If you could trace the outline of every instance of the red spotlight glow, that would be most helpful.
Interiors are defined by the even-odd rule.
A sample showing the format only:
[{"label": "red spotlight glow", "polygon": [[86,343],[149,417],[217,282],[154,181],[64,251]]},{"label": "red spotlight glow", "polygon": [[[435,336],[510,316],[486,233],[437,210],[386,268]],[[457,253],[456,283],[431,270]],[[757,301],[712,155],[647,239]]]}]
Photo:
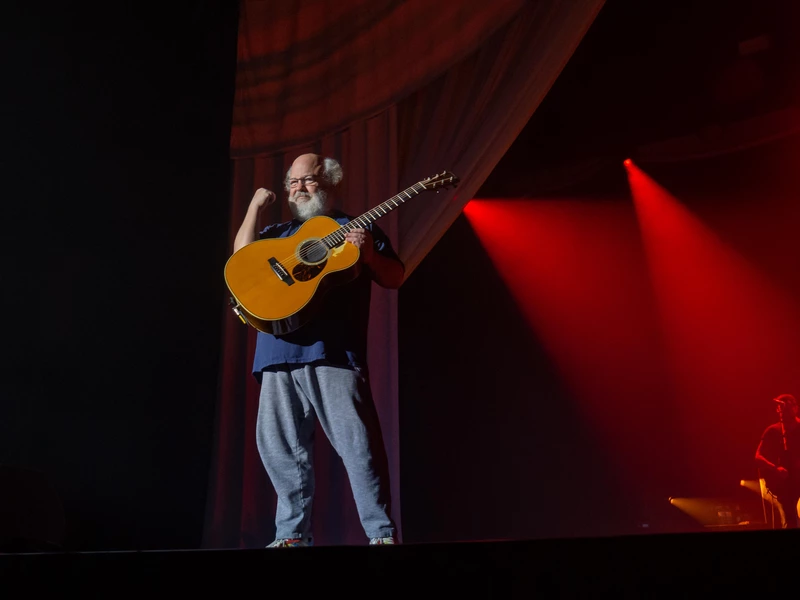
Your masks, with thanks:
[{"label": "red spotlight glow", "polygon": [[[650,302],[652,296],[650,280],[642,254],[640,233],[631,204],[626,199],[610,202],[596,202],[587,197],[527,199],[474,199],[464,208],[464,214],[517,305],[521,315],[546,351],[564,385],[570,388],[579,404],[576,409],[598,437],[620,456],[631,457],[643,441],[631,436],[629,422],[651,422],[663,419],[663,413],[653,410],[654,402],[642,402],[643,397],[653,398],[651,380],[661,380],[660,365],[649,358],[659,351],[660,341],[655,312]],[[636,467],[627,459],[622,469],[632,468],[630,477],[635,478]]]},{"label": "red spotlight glow", "polygon": [[710,212],[703,221],[683,202],[635,165],[626,170],[639,223],[664,343],[664,357],[671,372],[669,380],[674,400],[668,401],[677,423],[675,435],[685,440],[686,461],[691,463],[691,471],[686,473],[700,485],[707,481],[716,459],[708,449],[726,447],[745,435],[746,423],[742,421],[739,432],[729,427],[715,430],[704,425],[717,419],[720,409],[744,415],[754,399],[795,370],[800,347],[792,333],[800,324],[795,302],[748,258],[743,255],[720,234],[719,217]]},{"label": "red spotlight glow", "polygon": [[630,167],[632,164],[632,162],[630,158],[627,158],[623,161],[623,165],[626,167]]}]

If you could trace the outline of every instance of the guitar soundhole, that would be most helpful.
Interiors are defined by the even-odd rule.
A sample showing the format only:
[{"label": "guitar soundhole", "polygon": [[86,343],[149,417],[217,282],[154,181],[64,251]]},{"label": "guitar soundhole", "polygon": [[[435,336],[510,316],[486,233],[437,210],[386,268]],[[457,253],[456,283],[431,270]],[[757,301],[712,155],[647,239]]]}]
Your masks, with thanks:
[{"label": "guitar soundhole", "polygon": [[299,264],[293,268],[292,275],[295,280],[303,282],[309,281],[319,275],[325,267],[325,261],[324,263],[313,265]]},{"label": "guitar soundhole", "polygon": [[323,242],[317,239],[306,239],[298,248],[298,255],[301,261],[307,265],[316,265],[327,260],[328,254],[328,248]]},{"label": "guitar soundhole", "polygon": [[328,249],[326,245],[318,239],[306,239],[299,247],[297,251],[301,262],[292,269],[292,275],[295,280],[304,282],[309,281],[318,276],[323,270],[327,262],[328,254]]}]

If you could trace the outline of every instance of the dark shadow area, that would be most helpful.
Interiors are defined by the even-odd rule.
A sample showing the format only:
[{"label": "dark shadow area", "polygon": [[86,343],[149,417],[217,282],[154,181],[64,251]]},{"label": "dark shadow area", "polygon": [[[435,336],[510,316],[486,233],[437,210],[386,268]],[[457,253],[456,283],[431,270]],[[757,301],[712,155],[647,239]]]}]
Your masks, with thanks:
[{"label": "dark shadow area", "polygon": [[679,598],[737,597],[787,592],[785,574],[793,572],[794,556],[784,550],[797,544],[797,531],[752,532],[638,536],[611,538],[418,544],[378,547],[351,546],[286,549],[179,551],[19,555],[0,556],[0,579],[33,595],[75,593],[82,597],[142,598],[157,590],[175,590],[204,597],[225,596],[262,585],[267,577],[274,593],[293,594],[301,584],[305,593],[324,595],[330,591],[332,582],[353,581],[350,597],[373,598],[376,589],[385,588],[381,595],[388,598],[462,596],[473,598],[584,598],[588,597]]},{"label": "dark shadow area", "polygon": [[66,532],[64,509],[61,498],[45,475],[29,469],[0,466],[0,512],[0,552],[56,552],[63,551]]},{"label": "dark shadow area", "polygon": [[[655,3],[632,0],[607,0],[539,108],[475,195],[479,197],[517,197],[531,195],[531,181],[573,164],[601,159],[617,165],[640,145],[697,132],[713,135],[719,128],[741,120],[798,105],[800,101],[800,84],[796,76],[800,60],[800,37],[796,33],[796,24],[800,18],[800,3],[783,1],[763,2],[756,0],[683,0]],[[588,167],[585,171],[592,179],[599,171]]]},{"label": "dark shadow area", "polygon": [[[228,243],[229,160],[228,152],[237,26],[236,3],[209,1],[119,7],[14,5],[2,10],[3,52],[7,59],[4,75],[3,114],[5,187],[2,268],[6,293],[2,294],[3,342],[0,381],[0,464],[41,472],[62,502],[65,515],[64,548],[78,550],[198,547],[201,534],[218,372],[218,347],[224,299],[222,271]],[[2,494],[12,496],[20,490],[10,487]]]}]

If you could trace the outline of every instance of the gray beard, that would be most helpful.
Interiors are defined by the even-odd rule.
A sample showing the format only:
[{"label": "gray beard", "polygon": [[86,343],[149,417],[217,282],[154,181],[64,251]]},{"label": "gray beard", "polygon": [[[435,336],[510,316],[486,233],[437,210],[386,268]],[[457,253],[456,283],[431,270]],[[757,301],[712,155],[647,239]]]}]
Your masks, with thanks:
[{"label": "gray beard", "polygon": [[295,201],[298,195],[307,193],[303,192],[296,192],[290,196],[289,208],[294,218],[300,221],[305,221],[313,217],[323,215],[327,213],[328,196],[326,190],[319,190],[313,194],[310,194],[310,199],[299,205]]}]

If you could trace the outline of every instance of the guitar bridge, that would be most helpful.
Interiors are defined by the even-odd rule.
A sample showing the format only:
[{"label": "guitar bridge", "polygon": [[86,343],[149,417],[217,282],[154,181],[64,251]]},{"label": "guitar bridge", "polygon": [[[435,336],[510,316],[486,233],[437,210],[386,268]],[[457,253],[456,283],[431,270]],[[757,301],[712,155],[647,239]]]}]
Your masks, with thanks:
[{"label": "guitar bridge", "polygon": [[289,273],[278,260],[271,256],[268,261],[273,271],[279,279],[285,283],[290,286],[296,283]]}]

